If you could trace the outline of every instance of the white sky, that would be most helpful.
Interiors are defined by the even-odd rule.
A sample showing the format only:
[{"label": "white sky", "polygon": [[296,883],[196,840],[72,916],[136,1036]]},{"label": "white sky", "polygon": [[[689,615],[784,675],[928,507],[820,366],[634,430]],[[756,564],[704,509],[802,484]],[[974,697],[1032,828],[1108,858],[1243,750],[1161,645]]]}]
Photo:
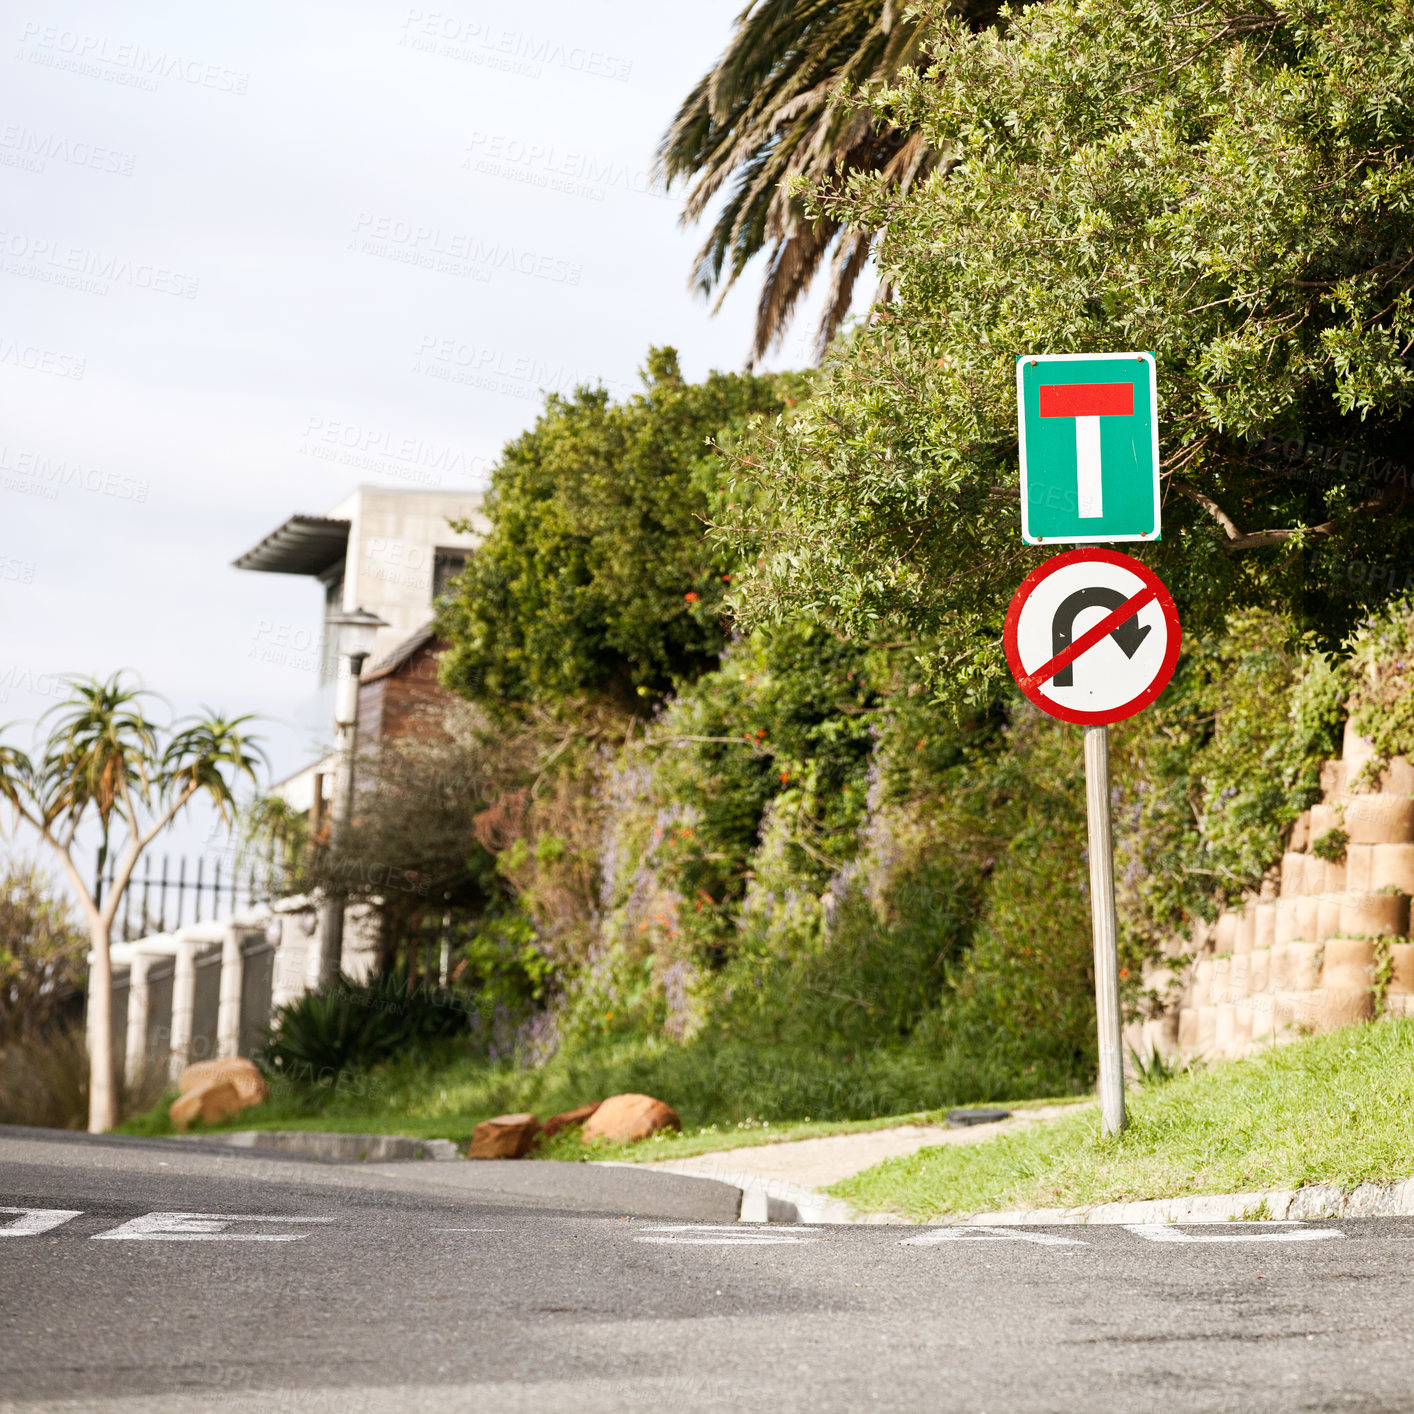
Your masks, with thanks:
[{"label": "white sky", "polygon": [[[646,189],[653,148],[680,100],[722,48],[742,0],[683,3],[453,0],[441,11],[361,0],[212,6],[169,3],[14,4],[0,4],[0,459],[0,575],[5,641],[0,653],[0,721],[32,720],[52,702],[56,676],[133,669],[181,713],[200,706],[261,714],[278,774],[299,763],[288,718],[315,686],[312,663],[270,664],[253,655],[275,626],[317,631],[320,589],[309,579],[234,571],[229,562],[294,512],[324,513],[358,483],[411,484],[386,454],[381,473],[318,459],[306,448],[351,426],[375,446],[410,438],[460,461],[445,485],[480,484],[500,447],[535,417],[538,385],[601,378],[619,393],[632,386],[649,343],[676,344],[689,377],[744,364],[757,285],[745,282],[716,319],[685,282],[701,232],[678,229],[678,201]],[[416,371],[420,349],[447,338],[491,380],[489,389],[462,386]],[[807,310],[774,367],[806,362],[814,316]],[[434,249],[458,268],[446,273],[416,263]],[[517,269],[466,251],[513,251]],[[194,820],[172,847],[201,834]]]}]

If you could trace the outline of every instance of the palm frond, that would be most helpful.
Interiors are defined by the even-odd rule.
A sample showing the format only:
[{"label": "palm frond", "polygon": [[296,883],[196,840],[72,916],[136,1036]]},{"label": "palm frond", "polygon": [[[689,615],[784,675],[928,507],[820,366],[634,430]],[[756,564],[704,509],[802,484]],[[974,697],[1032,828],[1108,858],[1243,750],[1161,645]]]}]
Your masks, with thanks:
[{"label": "palm frond", "polygon": [[[940,156],[913,134],[879,120],[859,98],[920,63],[925,17],[885,0],[752,0],[738,17],[733,37],[716,65],[693,87],[659,146],[658,173],[668,186],[686,184],[682,223],[695,224],[720,196],[722,204],[695,259],[690,284],[704,294],[716,293],[716,308],[757,255],[767,252],[766,274],[757,309],[753,362],[779,341],[800,299],[833,252],[831,287],[819,333],[820,350],[839,329],[868,258],[873,232],[845,231],[827,219],[810,221],[794,191],[796,182],[812,188],[832,185],[854,172],[877,173],[904,189],[937,168]],[[950,0],[948,9],[978,28],[996,21],[996,0]]]}]

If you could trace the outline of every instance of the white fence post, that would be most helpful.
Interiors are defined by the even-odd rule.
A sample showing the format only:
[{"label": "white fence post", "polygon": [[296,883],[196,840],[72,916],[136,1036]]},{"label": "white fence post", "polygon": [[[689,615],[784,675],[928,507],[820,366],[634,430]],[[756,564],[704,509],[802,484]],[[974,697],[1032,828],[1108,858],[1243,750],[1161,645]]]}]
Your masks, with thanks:
[{"label": "white fence post", "polygon": [[238,1055],[239,1045],[244,963],[240,931],[233,924],[227,928],[223,939],[219,994],[216,1055],[221,1058],[233,1058]]}]

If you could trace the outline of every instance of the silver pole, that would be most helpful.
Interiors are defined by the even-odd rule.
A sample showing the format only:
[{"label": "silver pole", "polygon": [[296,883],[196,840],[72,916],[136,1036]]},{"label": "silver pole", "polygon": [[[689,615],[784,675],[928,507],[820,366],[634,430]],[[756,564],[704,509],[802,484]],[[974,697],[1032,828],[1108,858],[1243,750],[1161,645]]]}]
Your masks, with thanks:
[{"label": "silver pole", "polygon": [[1099,1056],[1098,1082],[1103,1134],[1119,1134],[1126,1126],[1122,1050],[1122,1025],[1118,981],[1117,935],[1114,894],[1108,738],[1108,727],[1104,725],[1085,727],[1084,745],[1088,828],[1090,887],[1091,891]]}]

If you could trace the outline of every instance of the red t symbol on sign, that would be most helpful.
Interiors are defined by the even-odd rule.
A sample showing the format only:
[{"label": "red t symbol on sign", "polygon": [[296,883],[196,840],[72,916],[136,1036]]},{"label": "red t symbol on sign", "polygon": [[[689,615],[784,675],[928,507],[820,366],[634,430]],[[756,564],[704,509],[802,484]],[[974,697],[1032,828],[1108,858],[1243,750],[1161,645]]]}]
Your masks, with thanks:
[{"label": "red t symbol on sign", "polygon": [[1133,383],[1092,383],[1088,384],[1044,384],[1039,387],[1039,414],[1041,418],[1066,417],[1075,418],[1078,504],[1080,518],[1100,518],[1103,514],[1100,439],[1100,416],[1133,416]]}]

